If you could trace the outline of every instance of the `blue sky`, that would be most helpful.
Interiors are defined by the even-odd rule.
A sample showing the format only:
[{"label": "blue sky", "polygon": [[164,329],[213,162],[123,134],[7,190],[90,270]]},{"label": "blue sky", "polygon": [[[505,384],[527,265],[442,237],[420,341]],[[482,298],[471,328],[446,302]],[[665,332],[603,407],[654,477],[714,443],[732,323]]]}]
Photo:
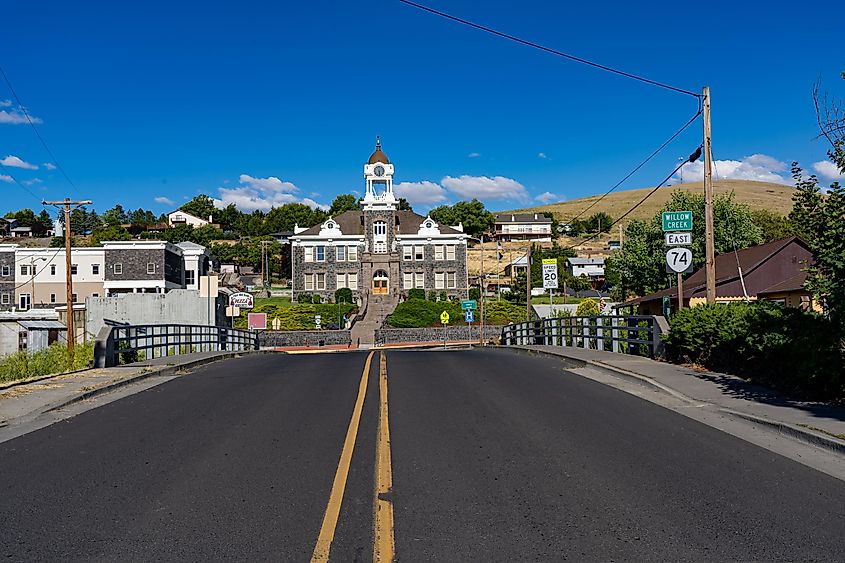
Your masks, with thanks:
[{"label": "blue sky", "polygon": [[[615,183],[696,112],[696,99],[608,74],[453,23],[392,0],[285,2],[99,2],[26,1],[0,7],[5,24],[0,43],[0,63],[76,190],[61,176],[29,126],[20,122],[20,111],[5,83],[0,82],[0,184],[6,210],[38,206],[37,198],[90,198],[101,211],[115,204],[167,211],[201,192],[248,210],[289,201],[328,205],[336,194],[363,190],[362,167],[378,134],[396,169],[396,183],[418,210],[476,196],[494,210],[601,193]],[[817,137],[810,90],[819,76],[829,91],[845,98],[844,65],[830,31],[819,30],[819,22],[842,10],[832,0],[801,4],[779,2],[643,3],[623,2],[479,2],[430,0],[430,6],[578,56],[690,90],[712,88],[714,154],[720,175],[763,179],[787,178],[792,159],[809,169],[825,158],[825,146]],[[623,186],[633,188],[655,185],[701,142],[700,121]],[[697,179],[701,167],[684,169],[682,179]],[[34,196],[8,180],[9,173],[28,186]]]}]

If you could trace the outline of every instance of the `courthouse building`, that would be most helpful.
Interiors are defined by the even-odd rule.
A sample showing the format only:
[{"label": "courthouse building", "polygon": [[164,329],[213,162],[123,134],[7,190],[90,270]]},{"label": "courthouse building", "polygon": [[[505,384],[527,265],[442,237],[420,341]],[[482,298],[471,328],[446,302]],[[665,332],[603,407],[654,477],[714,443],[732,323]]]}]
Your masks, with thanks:
[{"label": "courthouse building", "polygon": [[292,244],[292,283],[294,301],[301,293],[318,294],[324,300],[334,300],[334,292],[340,288],[350,288],[360,304],[371,295],[387,295],[393,301],[406,297],[409,290],[415,288],[445,293],[450,297],[466,298],[468,288],[466,254],[468,237],[461,226],[440,225],[429,217],[400,209],[393,190],[394,167],[377,141],[375,150],[364,166],[365,192],[360,211],[349,211],[308,229],[297,228],[290,239]]}]

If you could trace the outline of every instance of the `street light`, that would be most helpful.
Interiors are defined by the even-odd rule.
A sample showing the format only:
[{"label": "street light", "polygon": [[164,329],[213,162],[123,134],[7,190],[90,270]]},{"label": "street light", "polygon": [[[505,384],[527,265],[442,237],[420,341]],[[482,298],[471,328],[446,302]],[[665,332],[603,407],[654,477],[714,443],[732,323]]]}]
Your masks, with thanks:
[{"label": "street light", "polygon": [[31,256],[30,259],[31,288],[30,301],[28,309],[34,308],[35,294],[35,276],[36,274],[34,265],[36,261],[44,261],[48,260],[44,257],[37,257]]}]

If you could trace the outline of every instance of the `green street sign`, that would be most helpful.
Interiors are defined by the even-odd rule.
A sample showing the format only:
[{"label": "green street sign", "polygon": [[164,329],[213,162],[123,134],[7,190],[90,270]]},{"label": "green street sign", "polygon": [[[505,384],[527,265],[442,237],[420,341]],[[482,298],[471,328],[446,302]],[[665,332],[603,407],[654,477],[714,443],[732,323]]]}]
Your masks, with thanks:
[{"label": "green street sign", "polygon": [[678,211],[676,212],[662,212],[662,226],[664,232],[679,231],[691,231],[693,223],[692,211]]},{"label": "green street sign", "polygon": [[477,301],[473,299],[471,300],[462,300],[461,302],[461,306],[462,310],[473,310],[477,309]]}]

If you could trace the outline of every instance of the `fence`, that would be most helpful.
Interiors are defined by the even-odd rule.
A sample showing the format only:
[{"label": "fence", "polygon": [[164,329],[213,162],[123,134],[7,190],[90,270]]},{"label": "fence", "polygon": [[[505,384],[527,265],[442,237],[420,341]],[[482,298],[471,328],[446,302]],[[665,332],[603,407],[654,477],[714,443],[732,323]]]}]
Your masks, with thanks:
[{"label": "fence", "polygon": [[176,324],[151,324],[147,325],[130,325],[108,326],[102,328],[95,342],[95,367],[109,367],[117,365],[149,360],[156,358],[196,352],[219,351],[237,351],[254,350],[259,348],[257,333],[225,327]]},{"label": "fence", "polygon": [[666,330],[655,316],[574,316],[570,317],[549,318],[506,326],[502,328],[502,345],[543,345],[584,348],[645,356],[653,358],[662,354],[662,342],[659,335]]}]

